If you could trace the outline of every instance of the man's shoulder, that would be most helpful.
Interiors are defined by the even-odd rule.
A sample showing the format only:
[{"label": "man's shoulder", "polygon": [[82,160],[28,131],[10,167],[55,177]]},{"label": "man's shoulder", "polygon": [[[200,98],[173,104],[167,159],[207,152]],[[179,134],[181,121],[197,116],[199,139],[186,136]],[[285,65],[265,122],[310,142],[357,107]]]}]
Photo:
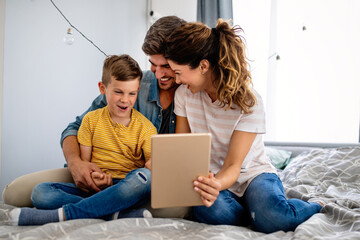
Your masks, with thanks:
[{"label": "man's shoulder", "polygon": [[146,104],[145,105],[146,107],[147,103],[149,103],[153,101],[157,101],[159,97],[159,93],[158,89],[157,80],[153,72],[149,71],[145,71],[144,70],[142,79],[140,83],[140,90],[138,94],[138,99],[137,99],[139,107],[138,105],[137,111],[139,108],[142,113],[143,112],[140,105]]},{"label": "man's shoulder", "polygon": [[141,81],[141,83],[152,83],[150,82],[154,81],[155,77],[153,72],[149,70],[145,70],[144,72],[143,70],[143,75]]}]

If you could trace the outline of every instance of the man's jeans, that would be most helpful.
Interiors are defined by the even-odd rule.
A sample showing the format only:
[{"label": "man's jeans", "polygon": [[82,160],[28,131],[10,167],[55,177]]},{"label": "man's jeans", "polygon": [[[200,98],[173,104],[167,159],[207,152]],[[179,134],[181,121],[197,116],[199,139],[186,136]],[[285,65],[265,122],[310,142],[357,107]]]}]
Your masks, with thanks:
[{"label": "man's jeans", "polygon": [[132,207],[141,205],[150,198],[151,182],[151,171],[145,168],[141,168],[132,171],[126,175],[126,178],[122,180],[114,180],[114,185],[111,186],[97,193],[87,193],[77,188],[75,184],[71,183],[42,183],[37,185],[33,190],[31,198],[34,206],[40,209],[52,209],[63,208],[66,220],[85,218],[100,218],[109,219],[110,215],[116,212],[126,210]]},{"label": "man's jeans", "polygon": [[221,191],[217,199],[212,206],[208,208],[204,206],[194,207],[194,216],[197,221],[210,224],[222,224],[242,226],[247,226],[251,224],[255,230],[267,233],[275,232],[280,230],[285,231],[292,231],[300,224],[305,221],[313,215],[321,210],[321,205],[317,203],[311,203],[296,199],[287,200],[283,188],[281,181],[277,175],[272,173],[263,173],[252,180],[243,197],[240,198],[228,190]]}]

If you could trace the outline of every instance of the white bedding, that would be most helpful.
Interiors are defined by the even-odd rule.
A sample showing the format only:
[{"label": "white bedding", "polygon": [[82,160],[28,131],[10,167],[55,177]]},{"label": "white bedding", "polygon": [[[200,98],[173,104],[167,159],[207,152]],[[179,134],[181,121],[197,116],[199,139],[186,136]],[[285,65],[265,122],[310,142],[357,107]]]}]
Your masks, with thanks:
[{"label": "white bedding", "polygon": [[[163,218],[143,219],[121,219],[107,222],[95,219],[79,220],[74,220],[66,222],[47,224],[43,226],[25,227],[9,226],[0,223],[0,239],[7,239],[140,239],[360,239],[360,147],[347,147],[349,148],[326,149],[315,149],[295,157],[285,169],[279,173],[283,183],[288,198],[297,197],[305,200],[315,197],[332,201],[320,213],[315,215],[301,225],[293,232],[277,232],[270,234],[265,234],[253,231],[249,228],[223,225],[215,226],[198,223],[182,219],[167,219]],[[4,212],[13,207],[0,203],[0,221],[4,218]]]}]

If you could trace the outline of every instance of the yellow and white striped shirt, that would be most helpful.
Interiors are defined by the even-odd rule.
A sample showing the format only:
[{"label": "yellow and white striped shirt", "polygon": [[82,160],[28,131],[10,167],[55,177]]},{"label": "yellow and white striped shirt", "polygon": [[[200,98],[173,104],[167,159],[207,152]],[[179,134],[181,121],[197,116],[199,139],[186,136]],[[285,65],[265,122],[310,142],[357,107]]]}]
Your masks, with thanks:
[{"label": "yellow and white striped shirt", "polygon": [[150,159],[151,155],[151,136],[157,133],[156,129],[152,123],[143,115],[135,109],[132,109],[131,120],[129,126],[127,127],[112,120],[109,113],[107,105],[106,107],[87,113],[84,117],[78,132],[78,140],[80,144],[92,147],[92,153],[91,162],[93,162],[107,174],[111,173],[113,178],[125,178],[126,174],[135,169],[144,167],[144,163]]}]

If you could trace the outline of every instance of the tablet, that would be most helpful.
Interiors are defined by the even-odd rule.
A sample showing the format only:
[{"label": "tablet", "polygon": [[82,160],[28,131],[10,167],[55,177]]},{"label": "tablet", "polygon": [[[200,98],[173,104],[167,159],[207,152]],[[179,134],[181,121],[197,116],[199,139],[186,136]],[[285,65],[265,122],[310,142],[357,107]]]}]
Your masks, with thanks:
[{"label": "tablet", "polygon": [[199,175],[208,176],[210,159],[211,145],[211,133],[190,133],[188,134],[168,134],[154,135],[151,140],[151,162],[151,204],[152,208],[161,208],[187,206],[196,206],[203,205],[199,194],[193,188],[193,182]]}]

